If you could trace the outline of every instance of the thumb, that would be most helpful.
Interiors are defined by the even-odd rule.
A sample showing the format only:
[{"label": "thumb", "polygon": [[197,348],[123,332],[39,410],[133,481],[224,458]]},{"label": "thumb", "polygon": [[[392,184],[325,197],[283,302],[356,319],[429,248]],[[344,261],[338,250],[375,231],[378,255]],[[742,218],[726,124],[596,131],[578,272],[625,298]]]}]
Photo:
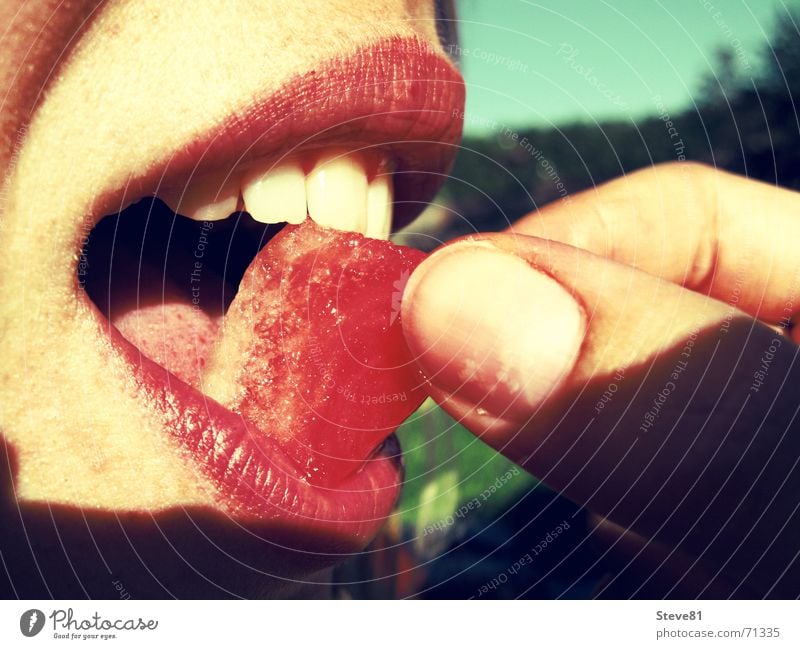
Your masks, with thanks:
[{"label": "thumb", "polygon": [[631,267],[556,242],[508,233],[459,241],[431,255],[412,275],[404,295],[402,321],[407,342],[431,384],[431,393],[449,413],[491,445],[581,505],[641,535],[708,561],[741,580],[759,560],[761,588],[798,577],[786,564],[800,548],[800,537],[784,538],[800,518],[796,498],[781,495],[800,491],[800,435],[794,435],[796,404],[792,386],[797,385],[796,345],[733,307]]},{"label": "thumb", "polygon": [[[605,387],[617,377],[628,376],[624,386],[636,392],[615,397],[617,403],[642,392],[641,380],[658,388],[654,363],[665,364],[662,360],[700,330],[714,332],[724,323],[727,334],[733,310],[725,304],[639,270],[558,242],[509,233],[464,239],[435,252],[419,266],[410,279],[403,298],[402,324],[407,343],[430,383],[433,395],[451,414],[513,460],[521,463],[542,441],[541,435],[569,414],[571,423],[584,425],[595,385]],[[704,373],[698,361],[691,369]]]},{"label": "thumb", "polygon": [[406,288],[401,319],[408,343],[433,387],[461,403],[470,404],[496,418],[524,421],[556,390],[573,367],[586,334],[587,316],[578,298],[549,275],[537,270],[521,257],[506,251],[484,239],[463,241],[436,252],[413,274]]}]

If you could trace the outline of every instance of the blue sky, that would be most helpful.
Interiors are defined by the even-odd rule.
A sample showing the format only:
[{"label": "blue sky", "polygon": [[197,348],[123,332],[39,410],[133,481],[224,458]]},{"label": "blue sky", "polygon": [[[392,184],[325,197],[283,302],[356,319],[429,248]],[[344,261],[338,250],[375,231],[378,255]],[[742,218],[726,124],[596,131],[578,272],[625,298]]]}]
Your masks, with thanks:
[{"label": "blue sky", "polygon": [[656,113],[656,106],[673,112],[690,105],[704,75],[714,72],[714,51],[726,47],[734,51],[736,63],[744,73],[754,73],[758,68],[760,50],[769,37],[775,13],[799,2],[792,0],[459,0],[461,67],[467,82],[467,113],[464,131],[475,134],[503,126],[562,124],[574,120],[590,122],[608,117],[635,118]]}]

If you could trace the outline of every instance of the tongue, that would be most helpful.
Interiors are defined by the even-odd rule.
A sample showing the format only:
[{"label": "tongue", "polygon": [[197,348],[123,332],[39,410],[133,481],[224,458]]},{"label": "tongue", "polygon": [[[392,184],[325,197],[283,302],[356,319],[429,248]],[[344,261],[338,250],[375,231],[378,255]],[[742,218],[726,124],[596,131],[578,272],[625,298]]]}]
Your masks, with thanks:
[{"label": "tongue", "polygon": [[[150,299],[150,294],[144,290],[135,295],[130,295],[130,306],[118,305],[112,322],[128,340],[147,356],[179,378],[194,387],[199,387],[206,360],[218,333],[221,316],[199,308],[198,304],[190,302],[180,287],[160,276],[155,276],[144,281],[159,288],[155,301]],[[149,268],[142,267],[139,277],[144,278],[151,274]],[[116,291],[115,298],[122,295],[122,291]]]},{"label": "tongue", "polygon": [[[131,208],[117,218],[105,220],[98,225],[85,245],[78,277],[99,309],[119,331],[143,353],[176,376],[195,387],[199,386],[206,359],[217,335],[226,300],[234,292],[197,253],[199,244],[210,238],[208,226],[182,219],[144,218],[140,209]],[[182,249],[180,241],[189,241],[194,248]]]},{"label": "tongue", "polygon": [[286,226],[257,256],[245,273],[203,374],[203,392],[242,416],[252,427],[253,436],[268,435],[276,438],[313,483],[331,486],[359,468],[381,442],[420,405],[425,396],[421,377],[404,342],[399,321],[399,302],[406,279],[425,256],[422,252],[354,234],[321,228],[309,220],[298,226]]}]

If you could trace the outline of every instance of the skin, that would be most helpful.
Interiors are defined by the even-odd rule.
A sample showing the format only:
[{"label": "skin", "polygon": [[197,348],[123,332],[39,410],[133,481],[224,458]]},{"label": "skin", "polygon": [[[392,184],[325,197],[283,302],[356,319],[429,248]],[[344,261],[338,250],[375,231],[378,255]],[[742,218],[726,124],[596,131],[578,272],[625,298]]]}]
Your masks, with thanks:
[{"label": "skin", "polygon": [[[282,554],[274,539],[257,539],[216,509],[207,484],[185,464],[147,412],[86,340],[94,334],[75,313],[72,289],[76,244],[96,193],[124,185],[132,172],[152,165],[252,99],[276,90],[294,74],[381,37],[417,35],[438,47],[431,4],[387,0],[243,3],[232,12],[229,3],[32,1],[0,3],[0,24],[8,26],[0,41],[0,166],[4,171],[0,251],[0,427],[4,439],[2,511],[6,569],[12,571],[13,595],[118,597],[116,581],[135,597],[300,595],[325,577],[311,577],[317,567],[308,557]],[[796,288],[800,260],[791,246],[798,239],[797,195],[695,166],[672,165],[638,173],[526,217],[507,233],[485,239],[502,254],[513,255],[552,278],[575,298],[586,317],[587,334],[567,376],[539,401],[514,408],[514,416],[486,418],[469,398],[433,384],[439,402],[474,432],[596,514],[596,539],[602,554],[620,570],[607,594],[793,596],[798,535],[781,527],[795,515],[799,479],[794,462],[800,455],[792,414],[796,401],[783,385],[794,385],[796,345],[786,339],[758,396],[750,400],[734,432],[755,444],[744,466],[735,464],[742,448],[712,444],[693,454],[680,477],[684,486],[706,478],[711,493],[727,470],[736,467],[739,490],[698,509],[683,509],[686,489],[670,489],[653,510],[642,503],[656,494],[696,431],[696,422],[683,416],[678,398],[661,415],[662,425],[674,428],[673,443],[659,455],[643,443],[614,481],[605,480],[629,444],[637,422],[626,419],[625,406],[638,399],[633,387],[645,385],[645,396],[663,383],[663,372],[699,320],[702,324],[700,351],[715,381],[692,369],[681,385],[694,396],[696,416],[722,411],[716,430],[731,425],[723,414],[741,403],[761,355]],[[427,277],[418,271],[403,304],[408,344],[425,358],[420,311],[447,335],[448,313],[436,313],[418,297]],[[585,439],[580,412],[589,411],[620,364],[629,368],[623,390]],[[711,362],[712,334],[726,318],[733,291],[741,292],[725,343],[727,361]],[[778,446],[782,463],[771,472],[787,483],[782,486],[758,473]],[[713,535],[728,518],[746,532],[758,524],[759,535]],[[641,499],[627,501],[620,493],[633,484]],[[720,380],[730,384],[718,410]],[[711,472],[704,471],[713,455],[720,464]],[[28,543],[41,563],[30,564]],[[754,229],[754,213],[768,222]],[[537,341],[516,341],[531,350]],[[435,252],[427,267],[443,258]],[[227,552],[238,561],[219,560]]]},{"label": "skin", "polygon": [[[75,256],[85,217],[95,213],[94,196],[126,184],[131,174],[146,169],[259,97],[268,96],[297,74],[386,37],[417,37],[439,48],[432,3],[395,0],[333,2],[324,0],[300,3],[245,2],[234,9],[226,2],[75,2],[67,6],[41,1],[3,3],[3,25],[10,26],[0,41],[3,191],[0,255],[0,394],[0,425],[7,453],[4,512],[10,521],[27,520],[26,526],[44,546],[57,547],[75,533],[70,560],[82,563],[86,515],[96,537],[114,523],[117,512],[147,539],[166,525],[187,563],[210,571],[208,580],[187,577],[168,547],[142,560],[166,574],[156,583],[141,569],[128,571],[128,588],[138,596],[172,594],[184,596],[282,594],[316,568],[302,556],[288,559],[275,549],[265,550],[216,507],[207,482],[182,459],[148,411],[132,395],[123,374],[108,366],[99,352],[103,345],[86,317],[74,308]],[[229,565],[218,571],[203,558],[209,540],[199,539],[184,511],[196,512],[246,566]],[[119,531],[102,538],[117,573],[129,562],[139,563],[134,553],[113,548],[131,545]],[[116,596],[109,588],[110,575],[94,583],[90,571],[96,555],[78,568],[77,594],[86,583],[92,596]],[[61,573],[72,570],[62,557],[61,565],[48,567],[41,593],[73,594],[53,589]],[[60,526],[34,524],[49,511],[42,504],[55,509]],[[288,565],[292,580],[270,579]],[[173,556],[161,562],[159,553]]]},{"label": "skin", "polygon": [[[293,3],[277,12],[271,3],[249,3],[233,13],[226,3],[177,3],[123,2],[104,5],[47,88],[18,151],[8,186],[3,228],[12,234],[4,243],[0,273],[3,302],[3,392],[31,397],[16,400],[3,411],[4,434],[16,447],[20,457],[19,495],[24,498],[77,503],[102,507],[164,507],[175,503],[208,503],[196,478],[172,460],[162,438],[119,383],[106,386],[105,368],[88,355],[80,322],[70,323],[72,269],[69,263],[84,215],[92,209],[93,196],[104,188],[123,186],[132,170],[146,168],[256,97],[276,91],[289,78],[323,60],[387,35],[419,35],[436,43],[430,5],[409,10],[404,2],[319,3],[316,8]],[[61,421],[81,422],[79,430],[63,430],[55,441],[52,436],[54,412]],[[85,471],[101,447],[113,470]],[[55,470],[73,475],[69,481],[56,487],[49,478]],[[365,24],[377,24],[377,30],[353,29],[354,14]],[[59,353],[34,342],[59,338]],[[27,64],[52,67],[47,48],[42,57]],[[113,473],[117,488],[108,490],[109,473]],[[10,100],[17,96],[15,87],[4,89]],[[38,307],[29,306],[33,295]]]}]

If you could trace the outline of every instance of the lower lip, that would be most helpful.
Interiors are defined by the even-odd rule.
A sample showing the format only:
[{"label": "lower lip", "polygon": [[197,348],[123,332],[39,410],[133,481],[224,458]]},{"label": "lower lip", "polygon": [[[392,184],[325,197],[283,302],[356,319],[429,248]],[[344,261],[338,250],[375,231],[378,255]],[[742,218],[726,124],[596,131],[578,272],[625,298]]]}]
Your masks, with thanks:
[{"label": "lower lip", "polygon": [[351,550],[359,548],[373,537],[396,502],[402,480],[400,468],[394,459],[378,454],[358,472],[334,488],[313,487],[303,479],[295,466],[275,442],[258,431],[249,429],[243,419],[185,383],[151,360],[145,357],[115,329],[85,296],[86,307],[92,311],[98,327],[111,341],[111,353],[124,363],[142,401],[159,416],[163,427],[184,454],[210,483],[214,489],[219,506],[242,524],[255,524],[262,534],[267,526],[270,539],[282,538],[295,549],[319,552],[335,547]]}]

